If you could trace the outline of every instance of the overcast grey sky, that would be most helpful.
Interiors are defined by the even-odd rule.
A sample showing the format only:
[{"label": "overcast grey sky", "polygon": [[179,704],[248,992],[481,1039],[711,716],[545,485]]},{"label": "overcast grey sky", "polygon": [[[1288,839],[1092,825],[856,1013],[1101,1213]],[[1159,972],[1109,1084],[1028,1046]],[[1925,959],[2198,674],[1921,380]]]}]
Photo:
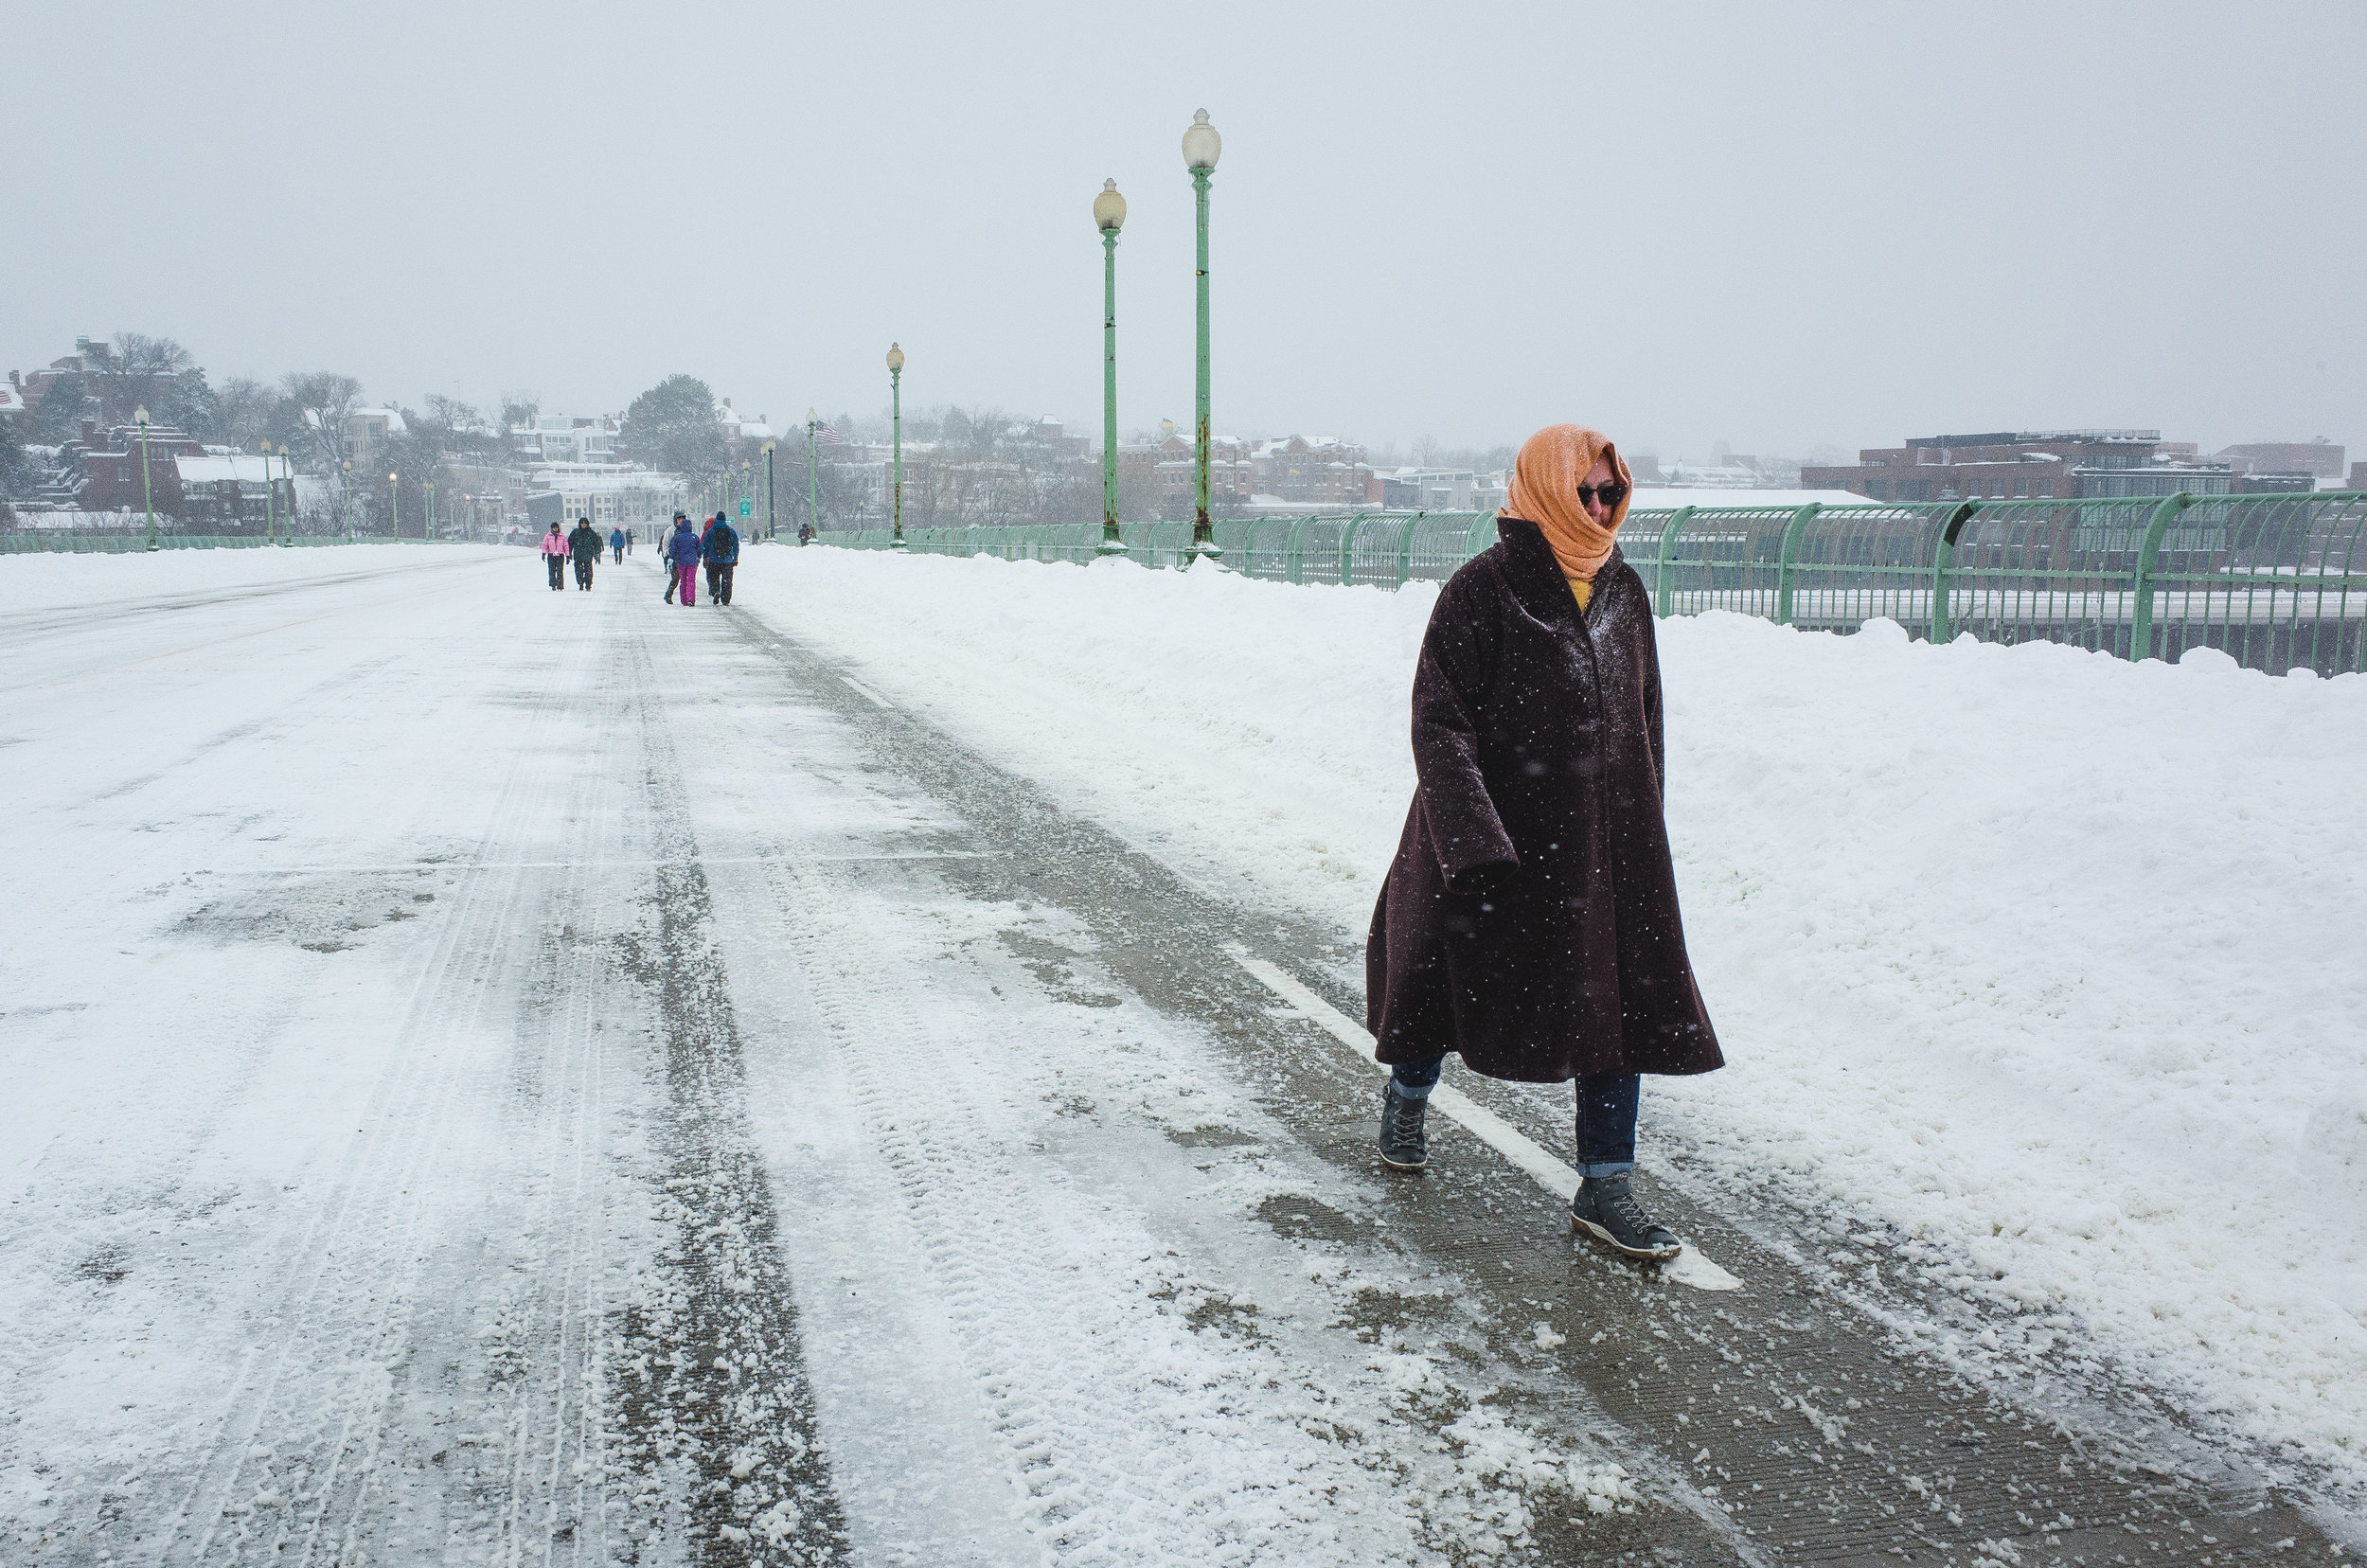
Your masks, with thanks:
[{"label": "overcast grey sky", "polygon": [[884,349],[901,340],[911,401],[988,402],[1098,426],[1100,256],[1089,205],[1112,175],[1132,208],[1119,254],[1121,417],[1128,428],[1191,414],[1192,206],[1177,138],[1201,105],[1226,138],[1214,191],[1215,403],[1219,430],[1493,443],[1563,418],[1600,423],[1637,452],[1850,450],[1926,432],[2064,424],[2151,425],[2206,444],[2323,436],[2367,447],[2367,196],[2358,85],[2367,76],[2367,8],[2358,4],[1391,5],[933,6],[88,4],[7,0],[0,362],[30,368],[90,334],[130,330],[179,336],[215,376],[345,369],[386,400],[535,388],[547,408],[612,409],[681,369],[775,419],[885,405]]}]

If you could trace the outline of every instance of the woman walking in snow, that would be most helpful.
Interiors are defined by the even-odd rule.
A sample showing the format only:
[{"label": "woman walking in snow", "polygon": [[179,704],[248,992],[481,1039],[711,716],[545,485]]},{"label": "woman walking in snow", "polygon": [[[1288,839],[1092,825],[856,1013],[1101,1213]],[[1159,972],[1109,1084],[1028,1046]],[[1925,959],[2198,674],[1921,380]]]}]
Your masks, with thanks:
[{"label": "woman walking in snow", "polygon": [[1582,1181],[1572,1205],[1572,1227],[1635,1257],[1673,1258],[1682,1243],[1646,1212],[1630,1186],[1641,1075],[1705,1073],[1723,1063],[1686,956],[1664,814],[1663,704],[1651,609],[1641,581],[1614,543],[1632,489],[1627,466],[1601,432],[1567,423],[1540,430],[1522,447],[1498,525],[1499,542],[1462,567],[1441,590],[1422,644],[1412,699],[1417,790],[1372,924],[1367,955],[1370,1026],[1393,1077],[1383,1097],[1379,1156],[1398,1169],[1425,1165],[1424,1109],[1450,1051],[1482,1075],[1522,1082],[1576,1081],[1575,1146]]},{"label": "woman walking in snow", "polygon": [[554,521],[540,545],[548,570],[549,586],[554,591],[563,591],[563,570],[569,556],[569,546],[566,539],[561,534],[559,522]]}]

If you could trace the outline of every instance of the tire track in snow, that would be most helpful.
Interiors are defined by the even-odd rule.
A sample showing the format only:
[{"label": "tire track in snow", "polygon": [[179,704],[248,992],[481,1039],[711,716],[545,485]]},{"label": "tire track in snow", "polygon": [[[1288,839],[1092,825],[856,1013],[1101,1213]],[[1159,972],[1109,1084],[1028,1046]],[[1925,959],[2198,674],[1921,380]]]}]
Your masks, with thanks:
[{"label": "tire track in snow", "polygon": [[846,1560],[844,1518],[816,1427],[792,1289],[776,1245],[773,1189],[750,1133],[741,1043],[721,958],[713,942],[711,896],[689,827],[690,805],[643,648],[635,649],[646,794],[659,864],[645,920],[617,942],[623,967],[650,991],[659,1025],[665,1096],[652,1119],[659,1221],[667,1232],[650,1285],[618,1312],[614,1376],[619,1468],[643,1483],[634,1500],[634,1534],[700,1565],[804,1568]]},{"label": "tire track in snow", "polygon": [[[197,1563],[372,1561],[393,1543],[370,1541],[372,1508],[382,1504],[389,1411],[413,1370],[406,1353],[440,1216],[430,1202],[452,1161],[456,1109],[500,1098],[499,1054],[472,1048],[508,1033],[518,955],[537,951],[533,925],[551,898],[550,873],[520,869],[469,879],[417,984],[384,1078],[346,1165],[322,1205],[278,1250],[298,1281],[264,1326],[269,1334],[211,1457],[187,1493],[169,1557]],[[561,675],[541,687],[478,858],[494,860],[568,801],[547,756],[568,720],[567,695],[580,688],[587,644],[579,638],[562,652]],[[593,779],[573,784],[578,821]]]},{"label": "tire track in snow", "polygon": [[[1700,1528],[1642,1503],[1610,1470],[1478,1406],[1491,1391],[1444,1357],[1389,1353],[1328,1325],[1414,1284],[1395,1254],[1346,1265],[1363,1284],[1336,1284],[1339,1263],[1276,1235],[1244,1209],[1283,1176],[1210,1176],[1189,1129],[1229,1095],[1186,1087],[1210,1061],[1155,1018],[1045,967],[1023,894],[983,901],[943,873],[978,856],[967,826],[876,766],[868,745],[811,709],[762,713],[746,702],[688,704],[704,819],[769,846],[718,884],[719,906],[739,954],[759,954],[792,1041],[767,1077],[797,1108],[774,1114],[773,1156],[838,1212],[798,1218],[808,1246],[846,1273],[804,1278],[835,1384],[824,1414],[842,1433],[850,1524],[866,1558],[898,1562],[1272,1562],[1467,1561],[1516,1548],[1551,1553],[1580,1511],[1589,1550],[1674,1539],[1700,1545]],[[774,776],[763,753],[794,757],[792,822],[746,779]],[[702,650],[701,668],[738,693],[763,675]],[[1157,1102],[1184,1122],[1145,1127],[1133,1101]],[[1002,1499],[1035,1543],[1008,1538]],[[1296,1188],[1288,1208],[1331,1210]]]}]

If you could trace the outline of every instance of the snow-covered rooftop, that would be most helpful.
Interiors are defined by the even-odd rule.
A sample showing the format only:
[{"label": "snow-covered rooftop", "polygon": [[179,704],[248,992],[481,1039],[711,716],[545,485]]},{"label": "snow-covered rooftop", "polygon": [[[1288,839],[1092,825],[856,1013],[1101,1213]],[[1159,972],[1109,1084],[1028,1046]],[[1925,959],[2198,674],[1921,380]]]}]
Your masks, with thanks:
[{"label": "snow-covered rooftop", "polygon": [[185,486],[236,481],[244,484],[261,485],[269,481],[282,481],[289,475],[286,464],[276,456],[267,460],[260,455],[180,455],[174,459],[180,480]]}]

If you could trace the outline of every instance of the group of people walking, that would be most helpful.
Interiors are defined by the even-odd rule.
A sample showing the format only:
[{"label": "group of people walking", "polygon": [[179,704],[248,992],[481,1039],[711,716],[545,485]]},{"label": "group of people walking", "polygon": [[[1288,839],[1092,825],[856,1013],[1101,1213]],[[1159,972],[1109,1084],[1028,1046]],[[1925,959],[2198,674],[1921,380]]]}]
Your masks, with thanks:
[{"label": "group of people walking", "polygon": [[[704,564],[710,602],[721,606],[730,605],[741,539],[720,510],[701,527],[694,527],[684,512],[674,514],[672,530],[663,543],[661,559],[667,569],[666,600],[695,607],[698,569]],[[574,529],[562,536],[560,522],[554,521],[540,543],[552,591],[562,590],[565,566],[572,561],[577,587],[590,592],[604,543],[588,518],[579,518]],[[621,527],[613,530],[605,543],[619,564],[632,549],[633,537]]]},{"label": "group of people walking", "polygon": [[695,606],[699,567],[704,565],[710,602],[720,607],[731,604],[735,570],[739,558],[741,540],[720,510],[701,528],[695,528],[684,513],[675,513],[674,528],[664,545],[664,558],[670,571],[665,597],[687,607]]}]

